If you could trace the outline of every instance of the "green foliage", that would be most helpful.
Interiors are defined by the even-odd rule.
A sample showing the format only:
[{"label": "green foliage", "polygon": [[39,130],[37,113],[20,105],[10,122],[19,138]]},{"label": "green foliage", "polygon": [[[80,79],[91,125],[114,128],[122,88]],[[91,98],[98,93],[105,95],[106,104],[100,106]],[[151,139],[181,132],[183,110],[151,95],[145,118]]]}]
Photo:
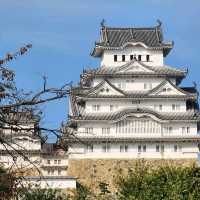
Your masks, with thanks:
[{"label": "green foliage", "polygon": [[69,200],[68,196],[63,194],[58,190],[52,189],[43,189],[39,187],[37,187],[33,189],[29,188],[24,188],[19,192],[20,194],[20,200]]},{"label": "green foliage", "polygon": [[137,165],[134,171],[131,171],[127,177],[120,177],[118,181],[118,191],[120,200],[200,200],[200,168],[195,166],[188,167],[163,166],[156,169],[151,169],[141,164]]},{"label": "green foliage", "polygon": [[17,183],[16,179],[13,174],[8,172],[7,170],[0,166],[0,199],[4,200],[4,199],[8,200],[12,198],[15,195],[16,191],[16,187],[17,189],[16,185]]}]

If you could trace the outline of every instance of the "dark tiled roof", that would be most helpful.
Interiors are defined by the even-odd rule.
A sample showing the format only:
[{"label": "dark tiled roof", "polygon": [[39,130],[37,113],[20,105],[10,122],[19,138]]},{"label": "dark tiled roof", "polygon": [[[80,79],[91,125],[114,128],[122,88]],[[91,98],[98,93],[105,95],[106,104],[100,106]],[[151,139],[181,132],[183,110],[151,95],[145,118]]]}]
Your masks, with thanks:
[{"label": "dark tiled roof", "polygon": [[200,120],[200,116],[199,112],[195,112],[173,113],[172,112],[168,113],[160,113],[156,112],[153,110],[145,108],[128,108],[112,113],[104,113],[92,114],[94,113],[89,114],[81,115],[83,116],[73,117],[71,115],[71,120],[87,120],[91,121],[102,120],[107,120],[114,121],[119,119],[125,116],[129,116],[127,115],[142,113],[151,114],[162,120],[176,120],[180,121],[191,120],[199,121]]},{"label": "dark tiled roof", "polygon": [[[107,75],[108,76],[112,75],[119,76],[120,74],[123,75],[137,76],[139,75],[143,76],[145,75],[150,76],[148,75],[155,76],[161,75],[168,76],[178,76],[185,77],[187,73],[187,70],[183,69],[177,69],[173,67],[167,66],[151,66],[147,65],[143,62],[133,60],[121,66],[117,67],[102,67],[95,69],[89,70],[85,70],[85,71],[82,76],[87,75],[99,76],[103,76]],[[122,71],[123,72],[119,72],[125,68],[130,67],[135,64],[136,63],[137,63],[142,66],[148,70],[151,70],[148,72],[149,71],[143,72],[144,71],[126,72],[126,73]]]},{"label": "dark tiled roof", "polygon": [[[75,88],[74,92],[73,90],[73,94],[80,97],[93,98],[134,98],[179,98],[183,99],[184,98],[186,99],[195,98],[193,99],[197,98],[197,93],[193,93],[194,91],[195,90],[185,90],[175,85],[169,80],[167,79],[162,82],[156,87],[146,92],[137,91],[131,92],[123,91],[118,88],[115,87],[111,82],[106,79],[105,80],[98,84],[98,85],[91,89],[88,88],[87,90],[85,89],[82,90],[81,87],[78,91],[78,88]],[[168,82],[179,91],[183,93],[185,95],[151,95],[151,93],[155,91],[165,84],[167,82]],[[106,82],[113,88],[122,94],[124,95],[102,95],[92,94],[90,93],[96,90],[105,83]],[[192,93],[190,93],[190,91],[192,91]]]},{"label": "dark tiled roof", "polygon": [[[200,142],[200,137],[199,135],[193,136],[169,136],[171,137],[164,136],[158,137],[160,136],[155,137],[151,136],[152,137],[133,137],[135,136],[129,137],[125,137],[107,136],[100,136],[95,135],[91,136],[78,136],[79,140],[76,138],[71,138],[71,141],[80,143],[80,139],[82,142],[82,143],[87,142],[114,142],[112,141],[121,142],[125,141],[128,142],[147,142],[145,141],[152,142],[176,142],[174,141],[181,142],[187,141],[189,142],[193,142],[195,141]],[[63,138],[65,137],[64,135]]]},{"label": "dark tiled roof", "polygon": [[96,46],[92,53],[93,56],[98,56],[102,53],[97,51],[100,49],[109,48],[119,48],[124,46],[125,44],[130,43],[140,43],[144,44],[147,48],[159,48],[165,50],[163,55],[167,55],[173,46],[172,42],[168,43],[164,43],[163,40],[163,35],[162,30],[160,26],[157,26],[149,28],[114,28],[102,26],[101,33],[100,39],[101,38],[99,42],[96,42]]},{"label": "dark tiled roof", "polygon": [[193,93],[194,94],[198,92],[196,88],[197,87],[182,87],[180,88],[186,92],[191,93]]}]

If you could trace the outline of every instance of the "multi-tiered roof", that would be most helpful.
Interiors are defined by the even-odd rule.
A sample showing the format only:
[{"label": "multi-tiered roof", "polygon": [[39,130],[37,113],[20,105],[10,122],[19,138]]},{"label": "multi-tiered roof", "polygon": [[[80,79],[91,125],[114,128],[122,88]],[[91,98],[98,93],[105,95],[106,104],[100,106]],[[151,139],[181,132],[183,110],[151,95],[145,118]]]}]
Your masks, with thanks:
[{"label": "multi-tiered roof", "polygon": [[[185,69],[178,69],[168,66],[152,66],[148,65],[134,57],[133,59],[121,66],[102,66],[96,69],[84,70],[80,77],[80,85],[77,87],[72,87],[70,91],[70,111],[69,115],[68,128],[71,127],[76,128],[76,124],[79,122],[114,121],[118,120],[133,113],[147,113],[152,115],[161,120],[188,122],[195,122],[199,123],[200,119],[198,101],[198,92],[195,85],[192,87],[178,87],[182,80],[186,76],[189,70]],[[151,50],[162,50],[165,57],[173,47],[173,42],[165,43],[163,40],[163,35],[160,22],[158,26],[150,28],[113,28],[107,27],[103,24],[102,24],[100,41],[95,43],[95,47],[91,55],[95,57],[101,57],[105,49],[106,50],[113,50],[122,49],[130,43],[134,43],[136,46],[139,45]],[[122,100],[125,99],[129,99],[133,101],[137,101],[149,99],[156,99],[161,100],[166,99],[185,100],[188,112],[165,112],[161,113],[147,108],[128,108],[109,113],[85,113],[85,102],[90,99],[115,99],[117,98]],[[143,78],[161,78],[164,80],[154,88],[146,91],[125,91],[117,87],[111,83],[110,79],[115,78],[138,78]],[[158,92],[164,85],[169,85],[177,94],[159,94]],[[116,93],[114,93],[109,95],[105,94],[102,88],[105,85]],[[93,87],[92,83],[95,78],[102,78],[101,82]],[[131,70],[136,66],[144,70]],[[172,78],[176,80],[176,84],[171,81]]]}]

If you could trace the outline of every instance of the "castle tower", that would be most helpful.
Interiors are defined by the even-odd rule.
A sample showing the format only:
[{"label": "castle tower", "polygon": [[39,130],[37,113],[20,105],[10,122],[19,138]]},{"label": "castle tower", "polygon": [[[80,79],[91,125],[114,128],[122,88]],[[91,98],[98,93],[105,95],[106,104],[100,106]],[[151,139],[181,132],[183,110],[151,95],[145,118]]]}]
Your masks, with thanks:
[{"label": "castle tower", "polygon": [[[100,59],[100,65],[97,69],[84,70],[80,77],[80,86],[71,88],[69,97],[69,118],[66,128],[67,142],[70,142],[69,154],[71,160],[86,159],[136,159],[140,158],[149,159],[161,159],[180,160],[197,159],[199,150],[198,146],[200,139],[198,134],[200,115],[199,117],[198,94],[196,87],[180,87],[181,82],[186,76],[188,71],[184,69],[180,69],[168,66],[165,64],[164,60],[173,47],[173,42],[164,42],[161,22],[157,26],[145,28],[111,28],[102,23],[100,33],[100,40],[96,43],[91,55]],[[74,135],[71,140],[69,140],[69,135]]]}]

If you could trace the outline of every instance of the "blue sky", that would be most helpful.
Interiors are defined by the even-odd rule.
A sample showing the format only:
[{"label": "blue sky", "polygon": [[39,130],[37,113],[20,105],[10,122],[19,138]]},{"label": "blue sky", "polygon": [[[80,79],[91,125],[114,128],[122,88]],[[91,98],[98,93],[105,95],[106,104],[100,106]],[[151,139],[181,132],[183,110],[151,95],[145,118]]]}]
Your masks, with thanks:
[{"label": "blue sky", "polygon": [[[30,90],[36,91],[40,88],[42,83],[41,78],[42,74],[48,76],[48,82],[50,86],[60,86],[65,83],[72,81],[76,83],[83,68],[88,66],[93,67],[97,67],[100,61],[91,57],[90,52],[94,46],[94,42],[98,39],[99,35],[100,22],[104,18],[108,26],[124,27],[151,26],[156,25],[156,20],[160,19],[163,23],[164,36],[166,41],[174,40],[175,44],[173,51],[167,56],[166,63],[169,65],[179,67],[188,67],[189,73],[187,79],[182,82],[182,85],[191,85],[195,80],[199,88],[200,82],[200,60],[199,53],[200,42],[199,38],[200,32],[200,0],[194,0],[186,1],[182,0],[118,0],[75,0],[71,1],[67,0],[0,0],[1,4],[0,9],[0,57],[8,52],[12,52],[27,43],[32,43],[33,47],[28,54],[9,64],[9,67],[15,70],[17,74],[16,81],[19,88],[22,87],[29,91]],[[52,127],[58,127],[62,121],[66,121],[67,115],[67,99],[41,107],[45,112],[42,124]],[[49,141],[54,141],[52,136]]]}]

